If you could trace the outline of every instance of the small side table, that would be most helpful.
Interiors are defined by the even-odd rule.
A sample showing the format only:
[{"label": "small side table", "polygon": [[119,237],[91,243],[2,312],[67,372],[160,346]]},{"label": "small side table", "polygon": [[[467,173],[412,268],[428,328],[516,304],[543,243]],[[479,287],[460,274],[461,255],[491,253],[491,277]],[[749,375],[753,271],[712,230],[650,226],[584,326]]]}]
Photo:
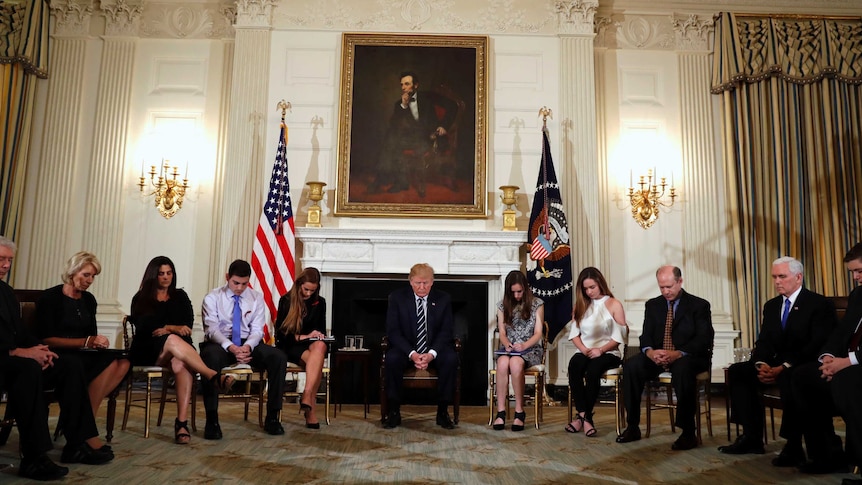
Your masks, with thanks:
[{"label": "small side table", "polygon": [[334,407],[334,416],[337,416],[337,412],[341,405],[342,393],[343,395],[344,364],[351,362],[355,362],[359,364],[361,368],[362,378],[362,391],[364,402],[364,418],[367,419],[367,415],[370,410],[368,398],[368,370],[372,355],[370,349],[349,350],[343,349],[339,349],[333,352],[334,370],[335,368],[334,376],[337,381],[335,388],[336,405]]}]

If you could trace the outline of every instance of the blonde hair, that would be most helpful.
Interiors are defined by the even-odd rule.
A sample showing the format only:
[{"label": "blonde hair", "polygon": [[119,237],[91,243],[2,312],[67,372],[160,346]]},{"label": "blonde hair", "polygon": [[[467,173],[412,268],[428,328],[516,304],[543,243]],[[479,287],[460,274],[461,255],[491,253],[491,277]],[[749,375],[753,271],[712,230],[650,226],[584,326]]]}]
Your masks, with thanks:
[{"label": "blonde hair", "polygon": [[100,274],[102,268],[100,263],[94,254],[84,251],[80,251],[69,258],[67,262],[63,273],[61,276],[63,283],[70,284],[72,281],[72,277],[81,271],[86,265],[92,265],[95,270],[95,275]]},{"label": "blonde hair", "polygon": [[417,263],[412,266],[407,280],[411,280],[415,277],[420,276],[424,276],[430,278],[433,282],[434,276],[434,270],[429,264],[425,263]]}]

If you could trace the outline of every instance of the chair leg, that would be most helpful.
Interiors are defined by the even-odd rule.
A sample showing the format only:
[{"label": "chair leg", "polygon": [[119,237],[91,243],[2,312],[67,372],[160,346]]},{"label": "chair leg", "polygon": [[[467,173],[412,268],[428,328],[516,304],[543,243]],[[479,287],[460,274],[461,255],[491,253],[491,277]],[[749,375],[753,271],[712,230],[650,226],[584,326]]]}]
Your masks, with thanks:
[{"label": "chair leg", "polygon": [[145,430],[144,437],[147,438],[149,437],[149,425],[151,409],[152,382],[152,377],[148,376],[146,383],[146,390],[145,413]]},{"label": "chair leg", "polygon": [[330,415],[330,372],[325,372],[323,376],[324,380],[325,388],[325,421],[328,426],[330,422],[329,414]]},{"label": "chair leg", "polygon": [[131,402],[132,387],[133,383],[131,377],[127,384],[125,399],[124,410],[124,414],[121,428],[124,432],[126,429],[130,410]]},{"label": "chair leg", "polygon": [[111,443],[113,436],[113,431],[115,423],[117,402],[117,396],[119,392],[119,386],[114,390],[113,390],[109,396],[106,418],[106,442]]},{"label": "chair leg", "polygon": [[495,389],[496,385],[495,374],[495,370],[490,370],[488,379],[489,385],[489,402],[488,406],[489,412],[489,419],[488,424],[490,427],[493,423],[495,414],[496,394]]},{"label": "chair leg", "polygon": [[536,430],[540,429],[541,414],[543,401],[544,398],[543,393],[544,384],[543,386],[543,379],[541,375],[536,377],[536,386],[534,394],[534,416]]},{"label": "chair leg", "polygon": [[621,385],[621,377],[618,376],[615,381],[615,387],[614,391],[615,395],[615,399],[614,406],[615,404],[616,426],[616,430],[618,436],[622,434],[622,425],[625,421],[624,408],[621,404],[622,400]]},{"label": "chair leg", "polygon": [[651,426],[652,398],[651,400],[652,388],[648,383],[645,387],[646,396],[645,401],[646,423],[646,431],[644,435],[645,439],[649,437],[651,432]]},{"label": "chair leg", "polygon": [[672,433],[675,433],[675,429],[674,408],[675,405],[673,399],[673,392],[672,388],[670,384],[666,385],[666,389],[668,408],[671,429]]},{"label": "chair leg", "polygon": [[162,390],[160,398],[160,403],[158,416],[157,421],[157,426],[161,426],[163,418],[165,406],[167,399],[167,392],[169,377],[163,375],[162,380]]}]

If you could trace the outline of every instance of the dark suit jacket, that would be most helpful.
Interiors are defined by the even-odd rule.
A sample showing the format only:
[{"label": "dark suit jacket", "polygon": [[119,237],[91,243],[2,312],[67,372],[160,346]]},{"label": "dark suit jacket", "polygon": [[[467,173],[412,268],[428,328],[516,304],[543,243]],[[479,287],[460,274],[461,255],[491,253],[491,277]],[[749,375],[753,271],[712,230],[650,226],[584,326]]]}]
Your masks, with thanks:
[{"label": "dark suit jacket", "polygon": [[[709,359],[709,350],[713,343],[714,331],[711,320],[710,302],[681,290],[678,298],[679,303],[674,314],[672,337],[675,349],[686,353],[695,359]],[[640,340],[641,349],[648,347],[655,349],[663,349],[665,323],[667,314],[668,302],[663,296],[659,296],[646,302],[643,328]]]},{"label": "dark suit jacket", "polygon": [[[417,336],[417,325],[416,298],[410,286],[393,291],[389,296],[386,325],[386,332],[392,349],[396,349],[407,355],[412,351],[416,350]],[[429,348],[439,352],[446,348],[452,348],[454,344],[454,323],[450,296],[446,293],[432,288],[427,298],[427,321]]]},{"label": "dark suit jacket", "polygon": [[[848,306],[842,322],[831,334],[821,354],[830,354],[836,357],[848,357],[850,341],[862,316],[862,286],[859,286],[851,292],[848,298]],[[856,355],[860,362],[862,362],[862,351],[856,351]]]},{"label": "dark suit jacket", "polygon": [[837,318],[833,304],[823,296],[803,288],[790,310],[785,329],[781,329],[781,315],[784,299],[780,295],[770,300],[764,305],[760,333],[751,356],[751,362],[764,362],[773,367],[786,362],[792,365],[815,361],[819,355],[819,352],[836,326]]},{"label": "dark suit jacket", "polygon": [[[400,150],[409,149],[424,151],[431,147],[432,143],[431,135],[438,127],[442,127],[449,131],[454,120],[457,110],[456,104],[449,99],[432,91],[418,91],[417,100],[419,119],[415,120],[409,107],[406,109],[402,108],[400,100],[395,102],[390,122],[390,135],[399,139],[396,143]],[[445,143],[445,136],[438,140],[439,143]]]},{"label": "dark suit jacket", "polygon": [[0,368],[4,365],[5,360],[9,357],[9,351],[18,348],[27,348],[38,345],[38,341],[30,330],[24,327],[20,314],[20,307],[12,289],[7,283],[0,281]]}]

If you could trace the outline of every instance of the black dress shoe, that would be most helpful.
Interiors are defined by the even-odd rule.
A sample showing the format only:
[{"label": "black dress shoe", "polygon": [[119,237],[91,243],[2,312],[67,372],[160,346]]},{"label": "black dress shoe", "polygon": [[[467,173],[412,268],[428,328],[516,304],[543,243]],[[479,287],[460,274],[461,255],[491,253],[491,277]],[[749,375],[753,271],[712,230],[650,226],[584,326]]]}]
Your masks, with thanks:
[{"label": "black dress shoe", "polygon": [[436,420],[436,424],[440,426],[445,429],[454,429],[455,426],[448,413],[449,412],[437,413]]},{"label": "black dress shoe", "polygon": [[19,471],[19,476],[40,481],[46,481],[57,480],[68,474],[69,468],[61,466],[56,464],[44,454],[41,455],[33,459],[25,458],[21,460]]},{"label": "black dress shoe", "polygon": [[395,428],[401,424],[401,416],[399,411],[390,411],[387,415],[386,421],[384,423],[384,429],[391,429]]},{"label": "black dress shoe", "polygon": [[698,441],[696,435],[692,433],[682,433],[678,438],[672,445],[671,450],[681,451],[688,450],[698,447]]},{"label": "black dress shoe", "polygon": [[772,465],[778,467],[797,467],[804,463],[806,458],[800,443],[796,445],[786,445],[778,456],[772,460]]},{"label": "black dress shoe", "polygon": [[268,434],[273,435],[283,435],[285,432],[283,427],[280,422],[276,419],[272,419],[270,420],[266,420],[264,425],[264,429]]},{"label": "black dress shoe", "polygon": [[764,454],[765,452],[763,444],[758,438],[752,438],[744,434],[739,436],[733,444],[721,446],[717,450],[723,453],[736,455],[743,454]]},{"label": "black dress shoe", "polygon": [[207,422],[205,426],[204,438],[208,440],[218,440],[222,439],[223,435],[220,426],[218,422]]},{"label": "black dress shoe", "polygon": [[628,426],[616,439],[616,443],[626,443],[641,440],[641,433],[638,427]]},{"label": "black dress shoe", "polygon": [[86,442],[76,445],[66,444],[61,455],[61,463],[81,463],[91,465],[98,465],[110,462],[114,457],[112,450],[105,450],[103,446],[96,450],[92,448]]},{"label": "black dress shoe", "polygon": [[800,472],[808,474],[821,474],[844,473],[848,472],[848,467],[846,463],[836,460],[818,460],[808,462],[801,465],[798,468]]}]

